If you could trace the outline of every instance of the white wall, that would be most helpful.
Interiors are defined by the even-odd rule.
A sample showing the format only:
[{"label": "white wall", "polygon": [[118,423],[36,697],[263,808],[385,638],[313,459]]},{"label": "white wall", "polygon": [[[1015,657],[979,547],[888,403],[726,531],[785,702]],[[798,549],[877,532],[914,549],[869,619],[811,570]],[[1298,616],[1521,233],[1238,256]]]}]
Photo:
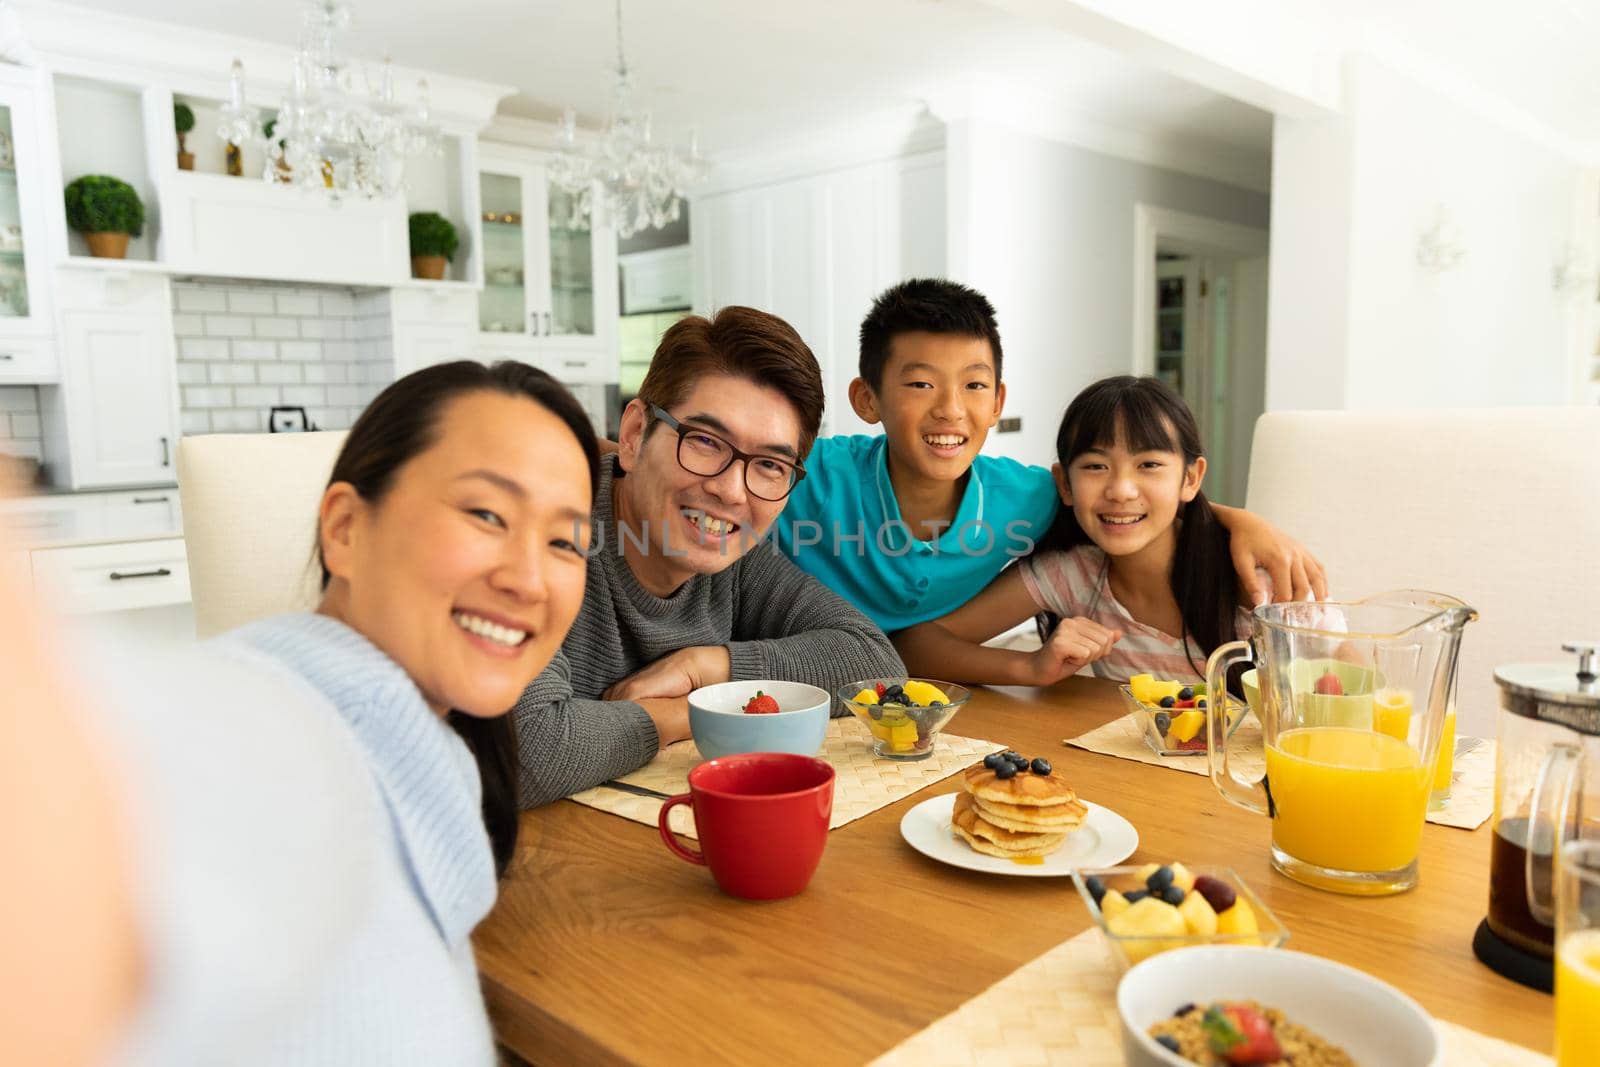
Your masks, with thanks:
[{"label": "white wall", "polygon": [[[1552,268],[1578,229],[1580,166],[1531,138],[1366,56],[1355,56],[1347,67],[1345,115],[1324,119],[1279,119],[1275,122],[1267,408],[1276,409],[1443,407],[1561,404],[1572,401],[1569,303],[1552,289]],[[1454,269],[1435,275],[1417,265],[1418,242],[1442,208],[1467,256]]]},{"label": "white wall", "polygon": [[1133,370],[1134,205],[1141,202],[1261,229],[1268,225],[1268,197],[1252,191],[1120,159],[1016,131],[984,118],[952,120],[946,132],[948,275],[982,290],[995,304],[1005,356],[1003,375],[1008,385],[1007,415],[1023,417],[1021,433],[991,434],[986,451],[1042,464],[1052,461],[1056,429],[1063,410],[1079,390],[1097,378]]}]

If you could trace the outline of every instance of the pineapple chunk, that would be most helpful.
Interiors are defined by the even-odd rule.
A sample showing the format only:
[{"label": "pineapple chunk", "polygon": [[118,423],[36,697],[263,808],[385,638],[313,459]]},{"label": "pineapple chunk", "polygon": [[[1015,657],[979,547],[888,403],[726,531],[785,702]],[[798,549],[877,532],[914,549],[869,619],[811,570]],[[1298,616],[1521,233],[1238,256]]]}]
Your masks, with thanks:
[{"label": "pineapple chunk", "polygon": [[860,691],[852,698],[852,702],[859,705],[875,705],[879,703],[879,699],[875,690],[870,688],[865,688]]},{"label": "pineapple chunk", "polygon": [[936,701],[942,704],[948,704],[949,700],[945,693],[937,687],[927,682],[911,680],[904,683],[903,688],[907,698],[925,706],[931,706]]},{"label": "pineapple chunk", "polygon": [[1154,897],[1145,897],[1134,903],[1126,910],[1107,922],[1107,930],[1123,939],[1120,943],[1130,962],[1135,963],[1156,953],[1181,946],[1182,942],[1170,939],[1183,937],[1187,932],[1187,925],[1178,908]]},{"label": "pineapple chunk", "polygon": [[1205,722],[1205,712],[1198,710],[1186,710],[1172,718],[1169,730],[1169,739],[1179,742],[1187,742],[1193,739],[1203,727]]},{"label": "pineapple chunk", "polygon": [[1151,704],[1158,703],[1159,697],[1154,693],[1155,680],[1153,675],[1145,673],[1132,676],[1129,680],[1130,691],[1134,699],[1142,703]]},{"label": "pineapple chunk", "polygon": [[918,735],[917,724],[909,719],[890,727],[890,746],[893,751],[910,751],[915,748]]},{"label": "pineapple chunk", "polygon": [[1193,890],[1195,876],[1179,862],[1174,861],[1169,865],[1173,873],[1173,883],[1187,893]]},{"label": "pineapple chunk", "polygon": [[1102,916],[1107,922],[1126,911],[1131,907],[1125,896],[1118,890],[1111,889],[1106,891],[1100,902],[1100,908]]},{"label": "pineapple chunk", "polygon": [[[1259,932],[1258,921],[1251,907],[1241,895],[1232,907],[1217,915],[1217,933],[1221,935],[1253,935]],[[1230,943],[1245,944],[1260,944],[1259,939],[1252,937],[1241,937]]]},{"label": "pineapple chunk", "polygon": [[1200,893],[1188,892],[1178,909],[1186,924],[1188,933],[1192,935],[1211,936],[1217,932],[1219,917]]}]

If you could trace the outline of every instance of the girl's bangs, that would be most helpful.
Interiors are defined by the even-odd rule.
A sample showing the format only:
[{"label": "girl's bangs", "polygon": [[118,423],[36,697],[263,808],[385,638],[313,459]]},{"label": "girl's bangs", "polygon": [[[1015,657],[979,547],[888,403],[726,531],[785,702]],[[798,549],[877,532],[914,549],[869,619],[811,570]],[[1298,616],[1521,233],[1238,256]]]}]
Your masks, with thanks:
[{"label": "girl's bangs", "polygon": [[1089,450],[1106,450],[1120,443],[1131,452],[1160,451],[1183,453],[1175,425],[1152,391],[1135,388],[1104,388],[1080,397],[1081,410],[1073,420],[1070,449],[1064,458],[1068,462]]}]

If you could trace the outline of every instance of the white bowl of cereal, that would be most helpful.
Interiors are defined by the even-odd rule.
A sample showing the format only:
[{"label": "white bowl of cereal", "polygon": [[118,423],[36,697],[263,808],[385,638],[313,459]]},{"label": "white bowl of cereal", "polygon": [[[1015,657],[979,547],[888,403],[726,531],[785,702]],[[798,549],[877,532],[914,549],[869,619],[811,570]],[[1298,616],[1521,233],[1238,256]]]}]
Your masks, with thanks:
[{"label": "white bowl of cereal", "polygon": [[1285,950],[1263,952],[1248,947],[1218,946],[1174,950],[1150,958],[1128,970],[1118,987],[1117,999],[1127,1063],[1136,1067],[1182,1067],[1228,1063],[1213,1051],[1219,1042],[1268,1040],[1251,1012],[1263,1017],[1280,1049],[1298,1067],[1439,1067],[1443,1062],[1442,1047],[1429,1016],[1407,995],[1355,968],[1307,954]]}]

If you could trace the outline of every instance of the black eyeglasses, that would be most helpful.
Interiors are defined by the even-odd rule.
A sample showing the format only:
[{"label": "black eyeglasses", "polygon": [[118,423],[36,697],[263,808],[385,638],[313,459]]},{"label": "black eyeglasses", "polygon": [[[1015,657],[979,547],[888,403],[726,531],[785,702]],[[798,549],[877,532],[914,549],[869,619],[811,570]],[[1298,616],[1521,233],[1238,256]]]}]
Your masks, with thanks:
[{"label": "black eyeglasses", "polygon": [[754,497],[771,502],[782,501],[806,473],[800,465],[780,458],[744,452],[710,431],[696,427],[685,426],[658,405],[651,404],[650,409],[652,416],[678,433],[677,460],[684,470],[702,477],[713,477],[721,474],[736,460],[744,460],[744,480],[746,488]]}]

